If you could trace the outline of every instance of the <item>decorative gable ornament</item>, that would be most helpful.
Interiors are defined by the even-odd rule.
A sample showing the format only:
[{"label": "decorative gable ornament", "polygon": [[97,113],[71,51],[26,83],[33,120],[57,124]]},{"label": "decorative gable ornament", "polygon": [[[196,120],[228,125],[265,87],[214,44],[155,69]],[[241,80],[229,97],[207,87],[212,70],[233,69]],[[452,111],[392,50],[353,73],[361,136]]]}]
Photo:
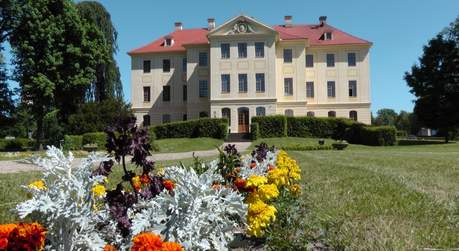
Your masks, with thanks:
[{"label": "decorative gable ornament", "polygon": [[227,33],[229,34],[233,34],[250,33],[254,33],[254,29],[245,21],[239,21],[235,23],[232,30]]}]

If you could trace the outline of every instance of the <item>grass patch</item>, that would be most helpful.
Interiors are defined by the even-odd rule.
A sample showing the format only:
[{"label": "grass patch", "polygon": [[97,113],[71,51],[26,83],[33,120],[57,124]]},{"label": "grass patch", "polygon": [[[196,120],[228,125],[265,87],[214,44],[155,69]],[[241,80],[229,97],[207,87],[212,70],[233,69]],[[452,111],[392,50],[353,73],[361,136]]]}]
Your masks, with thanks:
[{"label": "grass patch", "polygon": [[214,149],[219,146],[223,144],[223,140],[219,139],[209,138],[173,138],[169,139],[162,139],[153,141],[158,148],[160,153],[167,153],[188,152],[193,151],[210,150]]},{"label": "grass patch", "polygon": [[[253,141],[250,147],[253,148],[257,145],[263,142],[269,145],[273,145],[280,149],[288,150],[292,150],[297,149],[301,151],[304,147],[305,150],[328,150],[325,148],[329,148],[334,141],[333,139],[324,139],[326,143],[322,146],[318,144],[319,138],[313,138],[291,137],[279,137],[277,138],[261,138],[255,141]],[[314,149],[319,147],[324,147],[324,149]]]}]

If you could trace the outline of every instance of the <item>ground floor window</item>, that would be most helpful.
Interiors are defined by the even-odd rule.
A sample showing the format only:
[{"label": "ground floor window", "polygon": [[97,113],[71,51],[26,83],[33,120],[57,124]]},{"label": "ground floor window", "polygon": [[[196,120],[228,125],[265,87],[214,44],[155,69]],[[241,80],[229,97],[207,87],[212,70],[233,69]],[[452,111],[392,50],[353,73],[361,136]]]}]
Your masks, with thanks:
[{"label": "ground floor window", "polygon": [[352,111],[349,112],[349,118],[355,121],[357,121],[358,117],[357,116],[357,111],[352,110]]},{"label": "ground floor window", "polygon": [[183,114],[183,116],[182,120],[185,121],[187,120],[187,114]]},{"label": "ground floor window", "polygon": [[256,110],[256,116],[265,116],[266,114],[266,112],[265,107],[257,107]]},{"label": "ground floor window", "polygon": [[199,113],[199,117],[202,118],[209,117],[207,112],[203,111]]},{"label": "ground floor window", "polygon": [[334,111],[329,111],[328,113],[328,117],[336,117],[336,112]]},{"label": "ground floor window", "polygon": [[163,114],[162,117],[162,123],[169,123],[171,122],[171,118],[170,114]]},{"label": "ground floor window", "polygon": [[150,120],[151,122],[150,115],[144,115],[143,118],[143,126],[150,126]]},{"label": "ground floor window", "polygon": [[311,111],[309,112],[307,112],[307,116],[310,117],[315,117],[315,113]]},{"label": "ground floor window", "polygon": [[285,111],[285,116],[292,117],[294,116],[294,111],[292,109],[288,109],[286,110]]},{"label": "ground floor window", "polygon": [[228,120],[228,124],[231,125],[231,110],[228,108],[223,108],[222,111],[222,118],[226,118]]}]

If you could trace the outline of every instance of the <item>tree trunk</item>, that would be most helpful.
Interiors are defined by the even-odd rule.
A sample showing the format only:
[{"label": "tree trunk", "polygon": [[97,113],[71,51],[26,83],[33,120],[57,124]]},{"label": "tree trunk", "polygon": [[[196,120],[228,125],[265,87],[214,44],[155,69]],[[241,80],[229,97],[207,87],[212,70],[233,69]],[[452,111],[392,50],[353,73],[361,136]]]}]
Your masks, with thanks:
[{"label": "tree trunk", "polygon": [[37,116],[37,124],[36,141],[36,145],[40,151],[43,150],[42,139],[43,141],[43,125],[44,117],[43,113],[42,113]]},{"label": "tree trunk", "polygon": [[449,141],[449,130],[446,130],[445,133],[445,143],[448,143]]}]

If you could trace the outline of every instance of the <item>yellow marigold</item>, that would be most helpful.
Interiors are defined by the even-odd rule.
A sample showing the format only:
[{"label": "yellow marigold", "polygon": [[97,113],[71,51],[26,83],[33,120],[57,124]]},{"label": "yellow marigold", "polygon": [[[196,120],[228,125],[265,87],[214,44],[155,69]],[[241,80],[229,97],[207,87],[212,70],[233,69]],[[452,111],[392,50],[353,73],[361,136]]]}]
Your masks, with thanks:
[{"label": "yellow marigold", "polygon": [[264,230],[268,227],[271,222],[275,220],[276,216],[275,215],[277,211],[275,207],[267,204],[260,200],[259,200],[249,205],[247,220],[248,226],[247,233],[252,236],[260,237],[264,234]]},{"label": "yellow marigold", "polygon": [[265,184],[260,186],[259,185],[257,193],[261,200],[266,201],[277,198],[279,195],[279,191],[276,185],[274,184]]},{"label": "yellow marigold", "polygon": [[92,187],[93,196],[97,197],[101,198],[99,197],[104,197],[106,193],[106,190],[104,186],[100,184],[97,184]]},{"label": "yellow marigold", "polygon": [[156,234],[145,232],[144,232],[134,236],[133,241],[133,247],[132,245],[131,251],[161,250],[163,242],[162,241],[160,236]]},{"label": "yellow marigold", "polygon": [[184,251],[183,247],[178,243],[174,242],[163,242],[161,249],[161,251]]},{"label": "yellow marigold", "polygon": [[288,170],[284,168],[277,168],[268,172],[268,176],[269,183],[271,183],[276,185],[279,187],[283,186],[287,184],[288,184],[289,179],[288,174]]},{"label": "yellow marigold", "polygon": [[299,184],[294,184],[290,186],[289,189],[289,190],[292,194],[297,195],[301,193],[301,188]]},{"label": "yellow marigold", "polygon": [[141,189],[141,181],[139,176],[134,176],[132,179],[132,183],[134,187],[135,190],[138,191]]},{"label": "yellow marigold", "polygon": [[42,190],[46,189],[46,188],[45,184],[43,180],[37,180],[33,182],[28,185],[28,186],[31,190],[33,188],[35,189]]},{"label": "yellow marigold", "polygon": [[259,186],[267,183],[268,181],[268,179],[267,178],[263,176],[259,176],[253,175],[248,178],[245,187],[248,188],[255,188]]}]

